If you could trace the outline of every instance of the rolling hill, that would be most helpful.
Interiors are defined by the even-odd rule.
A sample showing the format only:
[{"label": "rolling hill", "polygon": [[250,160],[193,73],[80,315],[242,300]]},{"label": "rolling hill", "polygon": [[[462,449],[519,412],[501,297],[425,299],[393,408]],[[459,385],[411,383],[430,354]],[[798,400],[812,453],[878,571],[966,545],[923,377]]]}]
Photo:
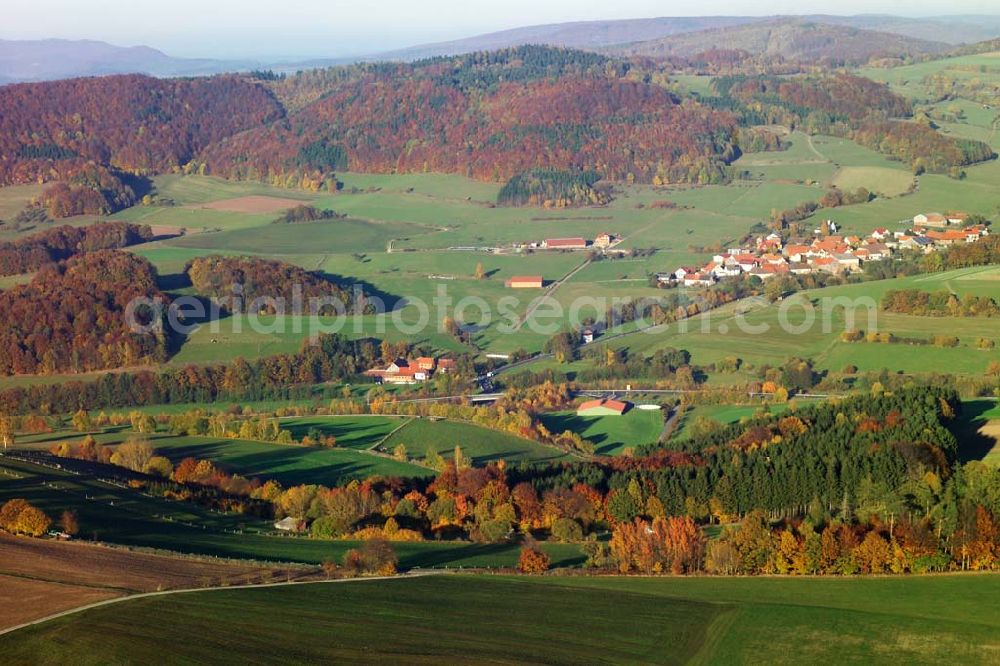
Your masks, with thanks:
[{"label": "rolling hill", "polygon": [[605,47],[605,52],[621,56],[663,57],[696,53],[718,48],[742,50],[754,55],[775,56],[794,61],[822,62],[834,64],[863,64],[875,57],[908,57],[946,52],[949,47],[946,43],[921,40],[886,33],[796,19],[780,19],[772,21],[727,27],[674,35],[660,39]]},{"label": "rolling hill", "polygon": [[458,55],[477,51],[499,49],[528,44],[542,44],[569,48],[594,49],[630,42],[658,39],[676,34],[735,26],[762,21],[760,17],[720,17],[668,17],[603,21],[585,21],[527,26],[450,41],[424,44],[377,54],[367,59],[376,60],[395,60],[408,61],[441,56]]},{"label": "rolling hill", "polygon": [[[963,15],[913,18],[888,15],[867,14],[847,16],[817,14],[794,17],[777,15],[761,17],[735,16],[668,17],[600,21],[585,21],[527,26],[443,42],[431,43],[375,54],[364,60],[398,60],[403,61],[505,48],[527,44],[541,44],[583,49],[597,49],[714,31],[752,27],[770,23],[797,21],[856,30],[872,31],[891,34],[885,44],[897,49],[908,43],[912,48],[921,48],[922,41],[957,45],[983,41],[1000,36],[1000,17]],[[849,35],[849,31],[834,34]],[[874,39],[886,40],[884,35]]]},{"label": "rolling hill", "polygon": [[175,58],[148,46],[121,47],[100,41],[55,39],[33,40],[0,40],[0,84],[8,83],[53,80],[75,77],[128,73],[140,73],[158,76],[187,76],[211,74],[251,68],[254,63],[207,59]]}]

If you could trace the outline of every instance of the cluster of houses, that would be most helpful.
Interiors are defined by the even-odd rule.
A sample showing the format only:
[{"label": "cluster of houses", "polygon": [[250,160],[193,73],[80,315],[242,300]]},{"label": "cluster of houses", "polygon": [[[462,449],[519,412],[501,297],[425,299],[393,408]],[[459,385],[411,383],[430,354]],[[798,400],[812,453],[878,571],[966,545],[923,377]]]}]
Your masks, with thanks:
[{"label": "cluster of houses", "polygon": [[759,237],[750,246],[730,249],[726,252],[714,255],[711,261],[700,267],[681,266],[672,272],[656,274],[657,280],[665,285],[708,286],[722,279],[746,274],[766,280],[777,275],[821,273],[844,274],[860,271],[864,262],[890,259],[895,251],[914,250],[930,253],[942,248],[961,243],[973,243],[990,233],[985,225],[958,226],[967,223],[968,215],[961,213],[939,214],[933,213],[914,216],[912,229],[892,232],[885,228],[876,229],[867,237],[837,235],[836,223],[828,220],[812,239],[784,239],[777,233]]},{"label": "cluster of houses", "polygon": [[374,378],[377,384],[387,383],[392,384],[415,384],[429,380],[437,372],[446,374],[455,370],[455,363],[454,359],[443,358],[437,359],[430,357],[420,357],[412,361],[399,358],[384,369],[373,369],[366,371],[366,375]]}]

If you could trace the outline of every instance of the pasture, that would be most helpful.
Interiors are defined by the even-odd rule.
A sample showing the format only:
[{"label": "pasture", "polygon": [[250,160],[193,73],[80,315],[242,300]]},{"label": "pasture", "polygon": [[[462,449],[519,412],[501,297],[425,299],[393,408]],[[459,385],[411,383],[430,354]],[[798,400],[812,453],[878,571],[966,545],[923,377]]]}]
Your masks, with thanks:
[{"label": "pasture", "polygon": [[[472,662],[617,663],[875,663],[879,664],[994,663],[1000,623],[991,603],[1000,590],[1000,575],[830,579],[718,578],[516,577],[433,576],[245,590],[208,591],[127,601],[62,618],[0,638],[0,647],[8,657],[44,664],[89,659],[88,663],[126,662],[166,650],[180,661],[230,663],[265,660],[340,662],[398,660],[408,663]],[[435,613],[427,614],[427,599],[435,599]],[[274,623],[274,617],[295,618],[294,622]],[[197,640],[177,641],[176,636],[198,636]]]},{"label": "pasture", "polygon": [[[213,437],[178,435],[159,433],[144,436],[159,455],[165,456],[175,464],[188,457],[209,460],[227,472],[261,480],[273,479],[285,486],[304,484],[341,485],[351,480],[379,476],[422,477],[434,475],[433,470],[364,450],[376,445],[399,424],[398,420],[380,417],[344,417],[327,419],[324,430],[338,439],[337,448],[324,448]],[[22,445],[26,448],[47,448],[52,442],[71,440],[81,437],[76,433],[56,433],[29,439]],[[110,446],[119,444],[135,434],[128,431],[112,431],[93,435],[98,442]],[[298,437],[304,436],[309,428],[293,429]]]},{"label": "pasture", "polygon": [[759,413],[782,414],[787,408],[787,404],[781,404],[767,405],[763,404],[741,405],[697,405],[689,408],[683,413],[679,426],[674,435],[674,439],[683,439],[691,437],[692,424],[700,417],[710,419],[721,425],[728,425],[752,418]]},{"label": "pasture", "polygon": [[[838,372],[849,364],[863,371],[885,369],[910,373],[945,371],[961,374],[978,374],[984,372],[991,362],[1000,360],[998,349],[985,351],[975,348],[980,336],[1000,341],[1000,319],[978,317],[928,317],[881,312],[880,298],[889,289],[918,288],[929,291],[948,289],[959,295],[970,294],[995,296],[997,267],[978,267],[890,280],[876,281],[802,292],[773,304],[757,300],[727,306],[690,320],[629,335],[612,341],[610,346],[634,353],[652,354],[656,349],[667,347],[686,349],[692,353],[692,363],[707,364],[735,355],[750,365],[780,365],[793,356],[814,359],[818,368]],[[851,343],[841,341],[840,334],[850,328],[891,332],[897,337],[928,339],[945,331],[961,340],[958,348],[940,348],[930,345]]]},{"label": "pasture", "polygon": [[559,433],[569,430],[594,443],[596,455],[618,455],[625,449],[657,442],[664,427],[664,419],[662,411],[647,411],[633,408],[621,416],[578,416],[575,411],[563,411],[544,414],[541,419],[546,428],[555,433]]},{"label": "pasture", "polygon": [[379,447],[383,451],[392,452],[400,445],[404,446],[409,457],[415,459],[424,459],[432,453],[448,458],[453,457],[456,446],[460,447],[463,455],[479,466],[500,460],[508,462],[545,462],[570,458],[568,454],[560,449],[510,434],[492,430],[469,423],[445,420],[435,420],[422,418],[412,420],[393,432]]}]

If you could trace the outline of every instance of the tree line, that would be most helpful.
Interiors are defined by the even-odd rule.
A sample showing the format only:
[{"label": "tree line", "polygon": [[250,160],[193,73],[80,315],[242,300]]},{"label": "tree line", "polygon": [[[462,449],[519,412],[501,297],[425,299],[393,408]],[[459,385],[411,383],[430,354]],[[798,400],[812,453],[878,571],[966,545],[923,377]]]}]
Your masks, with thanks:
[{"label": "tree line", "polygon": [[35,271],[46,265],[65,260],[78,254],[107,249],[116,249],[147,242],[154,237],[149,226],[120,222],[107,222],[81,227],[63,225],[10,242],[0,244],[0,276],[17,275]]}]

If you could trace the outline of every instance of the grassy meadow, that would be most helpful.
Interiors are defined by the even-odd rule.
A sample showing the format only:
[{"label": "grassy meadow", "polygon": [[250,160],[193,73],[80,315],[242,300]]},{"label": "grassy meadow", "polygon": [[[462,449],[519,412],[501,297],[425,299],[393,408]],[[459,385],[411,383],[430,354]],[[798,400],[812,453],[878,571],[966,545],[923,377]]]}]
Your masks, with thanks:
[{"label": "grassy meadow", "polygon": [[561,411],[542,415],[542,423],[552,432],[574,431],[595,444],[595,453],[599,455],[615,455],[621,453],[624,449],[657,442],[664,427],[664,419],[662,411],[648,411],[633,408],[621,416],[578,416],[575,411]]},{"label": "grassy meadow", "polygon": [[569,455],[560,449],[510,434],[487,429],[470,423],[420,418],[409,421],[405,426],[396,430],[379,447],[385,451],[392,452],[400,445],[404,446],[410,458],[423,459],[433,452],[446,458],[453,456],[456,447],[461,447],[462,454],[478,466],[503,459],[508,462],[543,462],[568,459]]},{"label": "grassy meadow", "polygon": [[[782,364],[790,357],[812,358],[820,369],[839,371],[849,364],[863,371],[885,369],[909,373],[944,371],[965,374],[978,374],[985,371],[990,362],[1000,360],[1000,350],[977,350],[976,343],[980,336],[1000,341],[1000,319],[977,317],[929,317],[881,312],[880,305],[881,296],[890,289],[918,288],[926,291],[949,290],[957,294],[997,295],[997,267],[978,267],[917,276],[806,291],[772,304],[760,301],[728,306],[688,321],[636,333],[611,341],[610,346],[634,353],[652,354],[658,348],[672,347],[690,350],[693,363],[708,364],[735,355],[754,366]],[[849,328],[890,332],[897,337],[928,339],[943,332],[960,338],[960,347],[940,348],[929,345],[850,343],[841,341],[840,333]]]},{"label": "grassy meadow", "polygon": [[[436,576],[407,579],[292,586],[266,589],[209,591],[128,601],[47,622],[0,639],[0,647],[9,658],[43,664],[129,662],[151,653],[165,651],[186,662],[238,663],[263,660],[348,662],[392,660],[410,663],[603,663],[712,664],[875,663],[880,664],[995,663],[1000,623],[991,602],[1000,591],[1000,575],[873,579],[583,578]],[[428,598],[436,601],[434,614],[425,613]],[[176,642],[175,636],[199,636],[197,640]],[[275,617],[294,618],[294,622],[273,622]]]}]

